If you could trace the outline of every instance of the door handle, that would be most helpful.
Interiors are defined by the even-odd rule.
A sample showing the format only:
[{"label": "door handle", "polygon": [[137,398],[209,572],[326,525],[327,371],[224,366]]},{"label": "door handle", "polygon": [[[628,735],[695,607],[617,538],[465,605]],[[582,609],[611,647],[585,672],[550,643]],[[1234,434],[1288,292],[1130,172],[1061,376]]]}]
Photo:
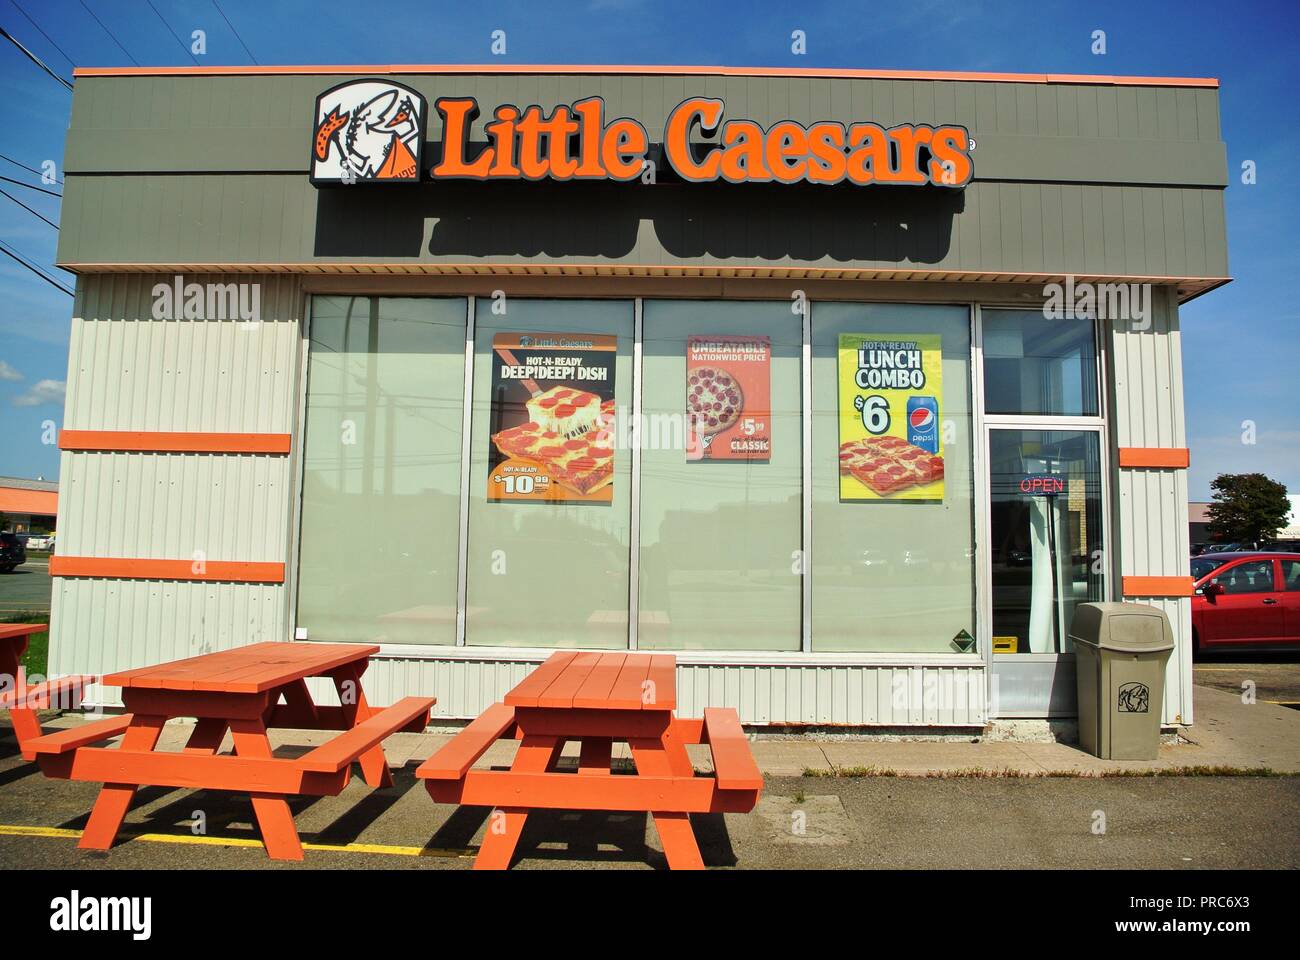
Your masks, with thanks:
[{"label": "door handle", "polygon": [[1274,598],[1266,598],[1261,602],[1266,605],[1273,605],[1278,603],[1278,600]]}]

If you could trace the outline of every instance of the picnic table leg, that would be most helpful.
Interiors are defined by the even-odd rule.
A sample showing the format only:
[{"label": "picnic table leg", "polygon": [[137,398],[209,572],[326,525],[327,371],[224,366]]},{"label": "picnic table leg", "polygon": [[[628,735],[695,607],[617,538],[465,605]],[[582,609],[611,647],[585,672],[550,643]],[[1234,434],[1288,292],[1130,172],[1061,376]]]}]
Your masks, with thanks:
[{"label": "picnic table leg", "polygon": [[212,718],[199,718],[182,752],[189,753],[215,754],[219,749],[224,737],[228,724],[224,719]]},{"label": "picnic table leg", "polygon": [[[638,776],[684,777],[694,776],[694,770],[684,746],[674,735],[671,725],[660,739],[629,739]],[[688,814],[679,812],[651,811],[670,869],[705,869]]]},{"label": "picnic table leg", "polygon": [[[520,837],[529,812],[527,808],[499,807],[490,814],[488,827],[474,866],[475,870],[504,870],[509,868],[515,848]],[[511,768],[512,772],[535,773],[545,772],[551,768],[563,747],[563,741],[555,737],[525,735],[521,741]]]},{"label": "picnic table leg", "polygon": [[[20,665],[21,647],[25,652],[26,642],[18,644],[12,642],[0,641],[0,675],[10,679],[15,695],[25,689],[26,683],[25,672]],[[20,748],[30,739],[40,736],[42,732],[35,710],[19,705],[17,699],[10,712],[15,737]]]},{"label": "picnic table leg", "polygon": [[582,775],[611,775],[612,753],[612,739],[600,737],[582,739],[578,773]]},{"label": "picnic table leg", "polygon": [[[253,793],[251,797],[254,812],[268,856],[272,859],[301,861],[304,857],[291,809],[285,797],[275,794]],[[258,720],[231,720],[229,724],[233,737],[235,755],[244,757],[268,759],[273,758],[264,723]]]},{"label": "picnic table leg", "polygon": [[42,731],[35,709],[15,706],[10,709],[10,715],[15,737],[20,748],[29,740],[41,736]]},{"label": "picnic table leg", "polygon": [[[365,663],[351,665],[332,675],[342,706],[346,724],[349,729],[369,718],[372,712],[366,700],[360,679]],[[393,778],[381,745],[377,744],[358,758],[365,782],[374,789],[393,786]]]},{"label": "picnic table leg", "polygon": [[[137,784],[104,783],[77,846],[82,849],[109,850],[113,843],[137,790]],[[161,716],[147,716],[135,715],[125,733],[118,750],[151,752],[156,745],[166,718]]]}]

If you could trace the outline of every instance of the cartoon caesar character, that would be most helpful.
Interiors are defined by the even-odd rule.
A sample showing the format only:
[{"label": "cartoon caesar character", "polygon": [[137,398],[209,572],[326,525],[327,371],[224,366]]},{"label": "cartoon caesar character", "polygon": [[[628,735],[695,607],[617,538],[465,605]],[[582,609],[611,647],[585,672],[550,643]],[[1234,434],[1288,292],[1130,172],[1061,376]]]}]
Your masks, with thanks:
[{"label": "cartoon caesar character", "polygon": [[415,141],[419,134],[416,109],[411,97],[396,90],[390,90],[378,95],[349,113],[341,113],[341,105],[336,106],[320,124],[316,133],[315,154],[318,160],[326,160],[331,144],[337,144],[341,152],[342,165],[360,179],[409,179],[416,176]]}]

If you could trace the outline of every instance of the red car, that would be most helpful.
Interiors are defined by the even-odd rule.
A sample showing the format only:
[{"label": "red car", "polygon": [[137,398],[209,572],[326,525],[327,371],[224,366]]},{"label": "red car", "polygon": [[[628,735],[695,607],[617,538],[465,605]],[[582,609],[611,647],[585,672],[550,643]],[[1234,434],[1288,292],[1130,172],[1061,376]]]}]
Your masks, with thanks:
[{"label": "red car", "polygon": [[1192,609],[1194,648],[1198,651],[1292,648],[1300,650],[1300,554],[1260,552],[1203,553],[1190,561],[1195,584]]}]

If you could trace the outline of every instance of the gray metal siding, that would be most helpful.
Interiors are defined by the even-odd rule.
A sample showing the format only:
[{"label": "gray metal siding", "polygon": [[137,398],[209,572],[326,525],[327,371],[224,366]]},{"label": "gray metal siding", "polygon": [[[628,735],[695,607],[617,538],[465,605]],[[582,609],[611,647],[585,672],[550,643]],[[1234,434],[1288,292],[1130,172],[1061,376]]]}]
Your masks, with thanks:
[{"label": "gray metal siding", "polygon": [[[63,220],[76,228],[62,231],[58,261],[67,264],[173,263],[177,264],[474,263],[618,263],[648,265],[882,269],[920,267],[959,272],[1070,273],[1078,276],[1221,277],[1227,274],[1223,191],[1164,187],[1104,187],[1088,184],[976,182],[922,210],[869,189],[850,195],[812,189],[797,194],[762,185],[763,203],[693,187],[663,187],[666,195],[652,208],[623,204],[618,193],[639,187],[528,183],[529,195],[500,186],[441,184],[421,188],[421,200],[363,188],[319,191],[302,176],[249,174],[236,176],[68,176]],[[581,207],[562,195],[565,187],[584,192]]]},{"label": "gray metal siding", "polygon": [[[1214,89],[933,80],[627,75],[417,75],[395,77],[428,95],[473,95],[487,111],[499,103],[554,105],[596,94],[606,99],[607,117],[635,116],[657,142],[667,113],[690,94],[723,97],[729,115],[771,124],[776,119],[960,123],[976,137],[975,182],[962,191],[749,186],[738,191],[723,186],[439,183],[387,191],[313,189],[306,178],[314,97],[344,77],[88,77],[78,80],[65,161],[67,178],[59,261],[68,264],[392,262],[600,262],[644,265],[885,268],[909,264],[976,272],[1215,277],[1227,276],[1222,194],[1228,169]],[[428,137],[440,140],[440,120],[431,108]]]}]

